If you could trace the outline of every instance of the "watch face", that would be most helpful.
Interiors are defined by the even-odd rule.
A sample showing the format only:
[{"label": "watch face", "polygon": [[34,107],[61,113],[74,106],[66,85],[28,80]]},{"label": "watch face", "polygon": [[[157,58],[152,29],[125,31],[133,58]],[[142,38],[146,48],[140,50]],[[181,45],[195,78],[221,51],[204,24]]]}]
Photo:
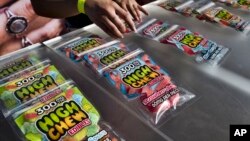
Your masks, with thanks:
[{"label": "watch face", "polygon": [[19,34],[23,32],[24,32],[28,25],[28,24],[27,20],[23,17],[12,17],[8,20],[7,25],[7,31],[10,33],[15,34]]}]

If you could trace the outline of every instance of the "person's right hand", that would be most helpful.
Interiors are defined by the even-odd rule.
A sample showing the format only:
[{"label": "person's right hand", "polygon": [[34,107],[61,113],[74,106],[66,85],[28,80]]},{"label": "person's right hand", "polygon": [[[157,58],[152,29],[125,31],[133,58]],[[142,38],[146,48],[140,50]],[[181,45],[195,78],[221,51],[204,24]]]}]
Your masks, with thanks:
[{"label": "person's right hand", "polygon": [[112,0],[87,0],[85,4],[85,12],[92,21],[108,34],[112,37],[117,38],[123,38],[123,34],[121,33],[125,33],[126,29],[124,22],[120,19],[123,19],[129,26],[132,30],[136,31],[134,23],[129,13],[123,9],[116,3]]}]

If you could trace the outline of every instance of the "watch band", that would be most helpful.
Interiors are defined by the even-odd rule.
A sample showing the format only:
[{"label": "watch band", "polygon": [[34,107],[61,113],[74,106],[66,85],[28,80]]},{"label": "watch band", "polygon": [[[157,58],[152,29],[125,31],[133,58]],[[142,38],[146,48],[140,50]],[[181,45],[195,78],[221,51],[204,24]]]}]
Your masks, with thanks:
[{"label": "watch band", "polygon": [[5,13],[8,19],[16,15],[14,14],[7,8],[5,9]]}]

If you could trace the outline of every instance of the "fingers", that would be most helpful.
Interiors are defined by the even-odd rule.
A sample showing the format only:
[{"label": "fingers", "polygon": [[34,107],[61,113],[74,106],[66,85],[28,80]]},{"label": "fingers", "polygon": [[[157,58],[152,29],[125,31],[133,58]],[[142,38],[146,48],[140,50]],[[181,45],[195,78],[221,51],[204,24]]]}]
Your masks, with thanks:
[{"label": "fingers", "polygon": [[105,24],[101,23],[96,23],[97,25],[98,26],[106,33],[110,36],[114,38],[118,38],[118,36],[114,35],[113,32],[110,31],[110,30]]},{"label": "fingers", "polygon": [[104,18],[104,19],[106,23],[109,23],[110,21],[118,28],[121,33],[124,33],[126,31],[126,27],[125,26],[119,17],[114,13],[108,13],[107,17],[110,19]]},{"label": "fingers", "polygon": [[140,20],[139,16],[141,15],[137,13],[140,13],[136,10],[139,10],[135,8],[137,7],[132,4],[129,5],[129,10],[131,14],[136,21],[139,21]]},{"label": "fingers", "polygon": [[141,21],[141,12],[145,14],[146,15],[148,15],[148,12],[134,0],[124,0],[120,3],[119,4],[124,10],[130,13],[134,20],[139,21]]},{"label": "fingers", "polygon": [[[116,11],[117,16],[118,15],[123,19],[124,19],[125,22],[128,23],[129,27],[134,31],[136,31],[136,29],[133,21],[128,12],[127,12],[121,8],[118,4],[114,3],[114,7]],[[125,26],[124,23],[123,26]]]},{"label": "fingers", "polygon": [[33,32],[28,33],[26,37],[32,41],[34,43],[42,42],[48,39],[58,36],[64,28],[64,21],[62,20],[54,19],[52,20],[42,27],[32,31]]},{"label": "fingers", "polygon": [[129,12],[127,8],[127,5],[124,3],[122,3],[121,6],[126,12]]},{"label": "fingers", "polygon": [[131,14],[136,21],[141,21],[142,19],[141,20],[142,15],[141,17],[141,12],[145,14],[146,15],[148,15],[148,13],[143,7],[136,3],[134,4],[130,4],[129,6],[129,10]]},{"label": "fingers", "polygon": [[[105,26],[111,31],[112,31],[113,35],[114,36],[119,38],[123,38],[123,36],[119,29],[118,29],[117,25],[114,24],[116,23],[114,23],[109,19],[106,17],[103,18]],[[123,27],[125,25],[121,23]]]}]

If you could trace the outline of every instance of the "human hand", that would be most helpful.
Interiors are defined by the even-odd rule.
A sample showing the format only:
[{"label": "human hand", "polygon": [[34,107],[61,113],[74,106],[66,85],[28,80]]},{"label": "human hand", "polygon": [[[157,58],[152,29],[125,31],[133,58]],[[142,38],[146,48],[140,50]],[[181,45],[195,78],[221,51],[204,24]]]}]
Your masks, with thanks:
[{"label": "human hand", "polygon": [[[49,18],[41,17],[35,14],[31,5],[30,0],[20,0],[9,6],[10,10],[17,15],[22,16],[23,16],[29,21],[29,25],[27,29],[22,34],[15,36],[6,32],[5,27],[6,29],[7,18],[5,14],[4,13],[0,14],[0,36],[1,40],[0,45],[0,54],[2,55],[19,49],[25,46],[21,43],[23,39],[27,39],[34,43],[42,42],[48,39],[58,36],[65,27],[64,20],[58,19],[51,19]],[[8,2],[7,0],[4,1]]]},{"label": "human hand", "polygon": [[137,0],[116,0],[116,1],[121,7],[132,15],[135,20],[140,22],[141,20],[141,12],[142,12],[146,15],[148,15],[148,12],[141,6],[135,1]]},{"label": "human hand", "polygon": [[127,23],[132,30],[136,31],[134,23],[131,17],[128,12],[121,8],[118,4],[111,0],[87,0],[85,4],[85,12],[93,22],[97,25],[108,34],[112,37],[117,38],[123,38],[123,34],[121,34],[126,32],[126,28],[122,19]]},{"label": "human hand", "polygon": [[37,43],[42,42],[48,39],[58,36],[58,35],[64,28],[64,20],[54,19],[48,22],[42,27],[35,29],[28,33],[27,33],[25,37],[19,38],[13,38],[7,41],[0,45],[0,56],[6,54],[20,49],[24,46],[22,42],[23,39],[25,38],[29,40],[33,43]]}]

